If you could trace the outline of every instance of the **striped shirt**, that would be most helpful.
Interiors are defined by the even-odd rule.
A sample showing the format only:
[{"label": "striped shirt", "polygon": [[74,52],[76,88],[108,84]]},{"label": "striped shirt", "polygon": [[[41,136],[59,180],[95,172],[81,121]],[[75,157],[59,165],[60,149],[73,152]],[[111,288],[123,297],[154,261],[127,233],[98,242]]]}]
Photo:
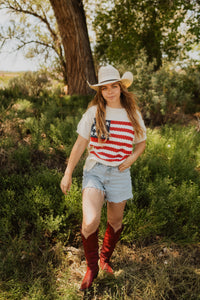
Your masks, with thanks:
[{"label": "striped shirt", "polygon": [[77,127],[77,132],[83,137],[89,140],[88,148],[89,152],[89,155],[86,161],[85,168],[89,169],[97,162],[107,165],[112,166],[117,166],[123,162],[128,156],[132,154],[133,144],[135,144],[144,141],[146,138],[146,129],[144,123],[140,114],[138,113],[140,117],[140,126],[143,128],[144,132],[143,136],[138,139],[135,135],[133,126],[128,117],[126,110],[123,108],[118,109],[114,108],[106,107],[106,125],[109,136],[107,140],[102,136],[103,142],[99,144],[96,129],[96,121],[95,117],[96,111],[96,106],[90,107],[83,116]]},{"label": "striped shirt", "polygon": [[134,131],[131,122],[122,121],[106,120],[106,124],[109,134],[109,138],[104,142],[99,145],[96,130],[96,121],[94,120],[91,131],[90,144],[89,142],[90,149],[91,147],[90,153],[95,155],[98,158],[103,160],[112,162],[117,161],[115,162],[120,162],[129,156],[132,152],[132,147],[134,135]]}]

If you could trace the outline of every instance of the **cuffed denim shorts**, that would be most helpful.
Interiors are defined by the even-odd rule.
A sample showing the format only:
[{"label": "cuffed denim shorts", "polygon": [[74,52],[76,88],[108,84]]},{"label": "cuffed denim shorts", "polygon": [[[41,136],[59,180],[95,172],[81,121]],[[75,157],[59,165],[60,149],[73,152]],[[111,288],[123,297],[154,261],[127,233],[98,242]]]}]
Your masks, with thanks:
[{"label": "cuffed denim shorts", "polygon": [[104,192],[105,198],[108,202],[112,202],[117,203],[127,200],[133,197],[132,190],[131,178],[130,173],[130,169],[126,169],[125,171],[120,172],[118,167],[113,167],[104,165],[100,163],[96,163],[93,168],[88,171],[84,169],[83,173],[82,190],[86,188],[95,188]]}]

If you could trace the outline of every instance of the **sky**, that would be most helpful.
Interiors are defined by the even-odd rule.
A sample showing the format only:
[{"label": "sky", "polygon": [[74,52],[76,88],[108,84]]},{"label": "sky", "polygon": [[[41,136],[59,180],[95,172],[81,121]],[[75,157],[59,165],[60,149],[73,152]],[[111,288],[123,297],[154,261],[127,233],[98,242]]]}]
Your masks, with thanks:
[{"label": "sky", "polygon": [[[32,59],[26,59],[24,56],[22,51],[20,51],[13,53],[10,52],[9,46],[7,46],[6,49],[0,51],[0,71],[10,71],[14,72],[19,71],[26,71],[30,70],[31,71],[35,71],[38,69],[38,65],[36,60]],[[8,20],[10,19],[10,15],[9,15],[2,11],[4,10],[0,10],[0,26],[5,25]]]},{"label": "sky", "polygon": [[0,53],[0,71],[10,71],[14,72],[19,71],[28,71],[28,70],[32,71],[36,71],[37,69],[37,65],[34,61],[29,59],[25,59],[22,53],[14,54],[10,54],[7,52],[3,53]]}]

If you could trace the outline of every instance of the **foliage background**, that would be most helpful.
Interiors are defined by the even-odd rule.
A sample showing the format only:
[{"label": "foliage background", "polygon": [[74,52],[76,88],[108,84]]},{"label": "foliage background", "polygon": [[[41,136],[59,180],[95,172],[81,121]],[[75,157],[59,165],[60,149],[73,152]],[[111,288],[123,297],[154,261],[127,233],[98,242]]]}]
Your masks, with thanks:
[{"label": "foliage background", "polygon": [[[63,95],[62,87],[46,75],[40,72],[23,74],[19,77],[12,78],[4,88],[0,90],[1,108],[0,149],[0,162],[1,170],[0,183],[1,189],[0,234],[0,299],[67,299],[81,298],[74,283],[79,284],[82,276],[77,273],[84,259],[80,251],[69,258],[70,253],[82,247],[79,230],[81,222],[81,186],[82,170],[86,152],[74,172],[74,179],[71,192],[66,197],[61,193],[59,185],[65,166],[66,159],[69,155],[76,137],[75,131],[77,124],[90,101],[90,97],[70,96]],[[148,128],[148,138],[146,151],[131,168],[133,184],[134,199],[128,203],[124,217],[125,230],[122,235],[122,247],[116,251],[116,267],[127,271],[123,276],[120,270],[115,280],[107,281],[101,275],[95,292],[99,299],[126,299],[137,296],[143,299],[185,299],[199,299],[199,278],[198,271],[200,267],[198,258],[200,195],[200,146],[199,123],[194,115],[199,109],[199,68],[191,66],[181,72],[165,67],[153,74],[151,65],[147,65],[144,59],[137,62],[134,70],[134,89],[139,97],[138,103],[142,109]],[[100,231],[100,239],[102,239],[106,224],[106,210],[104,206]],[[102,285],[107,288],[106,294],[102,294]],[[147,269],[155,280],[151,282]],[[178,271],[172,274],[175,264]],[[183,249],[188,249],[188,253],[183,254]],[[69,282],[69,289],[63,287]],[[151,245],[151,249],[141,250]],[[69,277],[74,276],[72,284]],[[178,250],[177,260],[174,255]],[[158,267],[153,264],[156,259]],[[163,269],[166,260],[168,265]],[[155,288],[159,281],[159,289]]]},{"label": "foliage background", "polygon": [[[93,31],[92,49],[97,70],[100,63],[114,63],[121,73],[127,70],[132,71],[134,75],[132,90],[136,95],[147,127],[148,140],[145,152],[131,168],[134,198],[127,204],[124,216],[125,227],[120,242],[113,255],[115,277],[109,279],[100,273],[92,291],[83,296],[79,291],[79,285],[86,268],[80,237],[81,211],[81,188],[82,170],[86,154],[82,158],[74,172],[72,189],[66,197],[62,194],[59,185],[72,147],[76,138],[76,127],[91,98],[74,95],[69,97],[64,93],[63,84],[68,82],[68,70],[78,62],[86,63],[82,54],[77,60],[79,51],[69,60],[63,43],[64,38],[59,30],[50,1],[24,0],[2,0],[0,4],[1,9],[7,7],[12,14],[10,21],[0,28],[0,43],[1,51],[7,44],[15,46],[11,49],[23,49],[28,58],[36,57],[43,62],[48,62],[49,68],[39,72],[18,74],[9,80],[5,76],[0,78],[0,260],[0,299],[124,299],[170,299],[200,299],[200,249],[199,244],[200,172],[200,75],[199,62],[185,60],[188,50],[199,45],[199,19],[200,7],[198,1],[144,1],[130,0],[122,1],[114,0],[97,2],[85,0],[84,4],[89,29]],[[101,244],[106,224],[106,208],[103,207],[99,238]],[[75,89],[84,76],[79,76],[73,82]],[[69,42],[81,41],[74,32]],[[77,11],[84,17],[83,6],[77,6]],[[59,6],[67,1],[57,1]],[[80,14],[74,25],[81,19]],[[71,6],[74,15],[75,6]]]}]

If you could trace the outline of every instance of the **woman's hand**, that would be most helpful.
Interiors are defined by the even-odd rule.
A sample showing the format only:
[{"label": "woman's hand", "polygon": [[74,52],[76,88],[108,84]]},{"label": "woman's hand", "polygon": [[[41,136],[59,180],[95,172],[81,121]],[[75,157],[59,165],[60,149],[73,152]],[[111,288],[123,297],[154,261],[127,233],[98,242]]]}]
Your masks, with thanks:
[{"label": "woman's hand", "polygon": [[61,189],[64,194],[67,195],[67,192],[69,192],[72,184],[72,176],[70,175],[64,175],[61,181],[60,186]]},{"label": "woman's hand", "polygon": [[134,161],[132,155],[131,155],[121,164],[120,164],[118,168],[121,173],[123,171],[130,167],[133,163]]},{"label": "woman's hand", "polygon": [[72,182],[72,175],[73,171],[79,160],[84,151],[87,146],[88,142],[88,140],[79,135],[73,147],[70,155],[65,173],[61,181],[60,185],[62,192],[66,195],[67,193],[70,189]]},{"label": "woman's hand", "polygon": [[118,168],[120,172],[124,171],[125,170],[131,166],[143,152],[144,151],[146,146],[146,142],[144,141],[141,142],[135,145],[135,148],[133,153],[121,164],[120,164]]}]

